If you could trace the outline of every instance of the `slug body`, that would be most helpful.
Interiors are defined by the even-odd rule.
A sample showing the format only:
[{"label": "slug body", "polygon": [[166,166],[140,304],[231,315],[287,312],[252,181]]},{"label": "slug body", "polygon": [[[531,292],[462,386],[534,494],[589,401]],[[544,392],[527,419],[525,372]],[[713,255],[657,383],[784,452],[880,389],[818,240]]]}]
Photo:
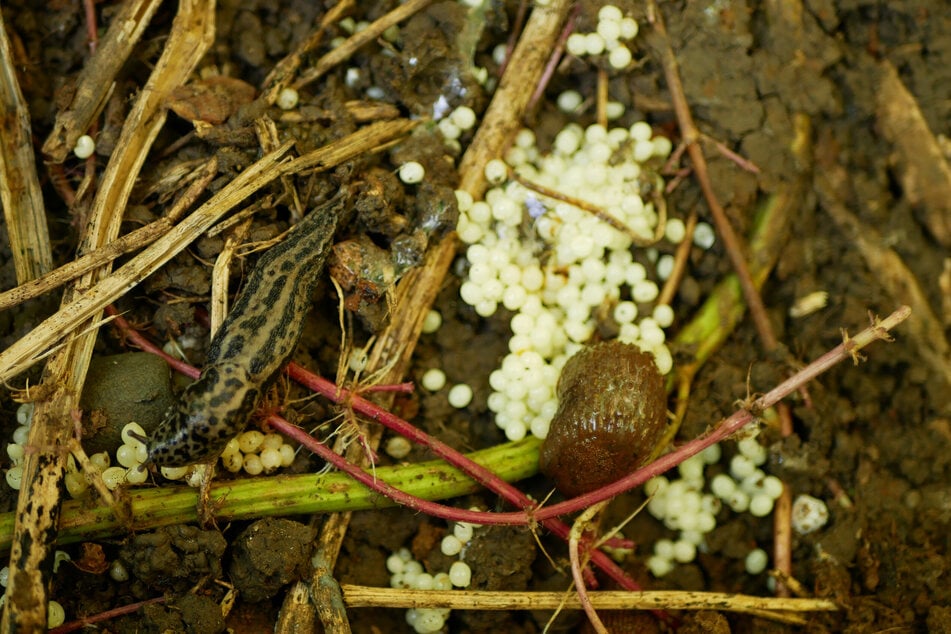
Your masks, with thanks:
[{"label": "slug body", "polygon": [[617,480],[631,472],[651,455],[666,430],[666,393],[663,379],[651,356],[633,345],[611,341],[585,347],[567,361],[558,380],[557,389],[559,404],[540,452],[540,470],[553,480],[560,491],[570,497],[592,491]]},{"label": "slug body", "polygon": [[244,429],[259,400],[290,358],[300,338],[311,295],[322,271],[340,215],[342,196],[307,215],[282,243],[268,250],[260,259],[248,278],[245,288],[210,344],[205,367],[198,379],[186,388],[179,403],[153,433],[148,452],[148,460],[157,466],[183,466],[215,457],[221,452],[229,440]]}]

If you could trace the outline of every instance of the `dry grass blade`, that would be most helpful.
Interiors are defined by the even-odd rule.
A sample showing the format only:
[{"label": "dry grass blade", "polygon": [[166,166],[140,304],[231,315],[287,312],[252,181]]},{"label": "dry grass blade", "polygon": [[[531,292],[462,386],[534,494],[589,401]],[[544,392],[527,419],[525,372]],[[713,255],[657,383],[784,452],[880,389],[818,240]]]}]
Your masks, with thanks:
[{"label": "dry grass blade", "polygon": [[122,236],[100,248],[81,256],[41,277],[16,287],[0,294],[0,311],[9,308],[29,299],[40,296],[97,267],[112,261],[119,256],[142,247],[153,242],[170,230],[173,224],[209,184],[216,173],[216,165],[214,161],[209,161],[195,172],[200,175],[198,179],[192,182],[167,215],[147,225]]},{"label": "dry grass blade", "polygon": [[[582,610],[581,600],[576,596],[567,597],[561,592],[463,591],[459,590],[439,591],[381,588],[342,584],[347,607],[442,608],[480,610],[552,610],[561,606],[567,609]],[[702,610],[707,609],[750,613],[754,612],[765,615],[781,612],[820,612],[839,611],[839,606],[829,599],[796,599],[759,597],[726,593],[675,591],[598,591],[587,593],[591,604],[597,610]]]},{"label": "dry grass blade", "polygon": [[912,205],[920,205],[923,211],[922,218],[929,231],[944,247],[951,247],[951,170],[943,152],[930,129],[917,102],[901,81],[893,64],[886,59],[880,65],[882,75],[877,93],[877,116],[883,134],[896,148],[898,173],[905,196]]},{"label": "dry grass blade", "polygon": [[400,138],[416,126],[418,122],[405,119],[382,121],[371,124],[337,141],[302,155],[288,163],[282,172],[286,174],[293,174],[313,170],[322,171],[362,154],[377,150],[381,146]]},{"label": "dry grass blade", "polygon": [[951,346],[944,334],[943,325],[931,306],[917,279],[896,252],[884,245],[885,241],[877,231],[863,223],[853,214],[847,210],[838,193],[846,185],[846,175],[842,167],[827,165],[816,177],[816,188],[821,204],[842,231],[852,240],[876,279],[894,300],[909,305],[913,311],[908,325],[921,357],[931,370],[944,378],[946,383],[951,387]]},{"label": "dry grass blade", "polygon": [[57,115],[53,129],[43,145],[43,152],[56,162],[62,162],[75,145],[78,138],[86,132],[108,98],[118,73],[139,41],[157,8],[161,4],[160,0],[131,0],[122,4],[118,14],[112,19],[109,30],[100,42],[96,53],[84,67],[77,78],[70,102]]},{"label": "dry grass blade", "polygon": [[[67,448],[73,440],[73,423],[97,332],[97,327],[82,328],[85,321],[95,325],[101,317],[101,305],[89,301],[84,315],[73,313],[72,328],[49,334],[57,340],[65,333],[74,334],[69,343],[51,356],[44,373],[43,384],[49,392],[49,397],[37,402],[28,442],[33,451],[27,453],[23,468],[23,482],[18,500],[15,533],[16,543],[12,548],[7,600],[3,611],[2,631],[40,631],[46,628],[50,566],[61,507]],[[124,125],[116,150],[107,167],[80,242],[79,253],[93,251],[116,238],[128,197],[151,146],[165,120],[164,98],[172,89],[184,83],[213,40],[214,24],[213,3],[182,0],[163,52]],[[77,292],[105,277],[102,283],[110,282],[107,265],[98,270],[85,274],[64,295],[62,313],[86,296]],[[4,354],[19,346],[21,354],[29,351],[28,337],[11,346]]]},{"label": "dry grass blade", "polygon": [[0,15],[0,114],[4,123],[0,130],[0,197],[14,261],[18,283],[23,283],[36,278],[52,269],[53,262],[48,233],[44,203],[36,170],[29,113],[17,80],[12,51],[3,20]]}]

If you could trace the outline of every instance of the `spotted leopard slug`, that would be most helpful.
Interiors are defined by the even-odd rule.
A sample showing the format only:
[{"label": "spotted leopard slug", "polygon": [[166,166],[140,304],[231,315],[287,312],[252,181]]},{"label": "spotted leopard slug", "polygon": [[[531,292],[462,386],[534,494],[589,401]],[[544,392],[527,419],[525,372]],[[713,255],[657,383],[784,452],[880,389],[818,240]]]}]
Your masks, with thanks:
[{"label": "spotted leopard slug", "polygon": [[231,438],[243,430],[259,401],[291,356],[300,338],[311,295],[323,269],[337,224],[349,196],[345,193],[307,215],[282,243],[270,249],[261,257],[249,276],[243,291],[211,342],[205,367],[197,380],[186,388],[180,400],[154,432],[148,450],[148,461],[157,466],[183,466],[216,457]]}]

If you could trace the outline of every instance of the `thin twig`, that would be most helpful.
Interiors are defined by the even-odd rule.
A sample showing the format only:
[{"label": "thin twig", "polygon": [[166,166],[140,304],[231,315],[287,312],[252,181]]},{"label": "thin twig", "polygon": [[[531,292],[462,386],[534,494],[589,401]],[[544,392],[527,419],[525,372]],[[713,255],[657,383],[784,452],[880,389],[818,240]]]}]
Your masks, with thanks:
[{"label": "thin twig", "polygon": [[693,235],[699,218],[695,208],[689,215],[685,224],[685,233],[683,239],[677,248],[674,258],[674,266],[659,295],[657,301],[659,305],[671,304],[685,274],[687,262],[692,247]]},{"label": "thin twig", "polygon": [[47,634],[65,634],[83,629],[88,626],[107,621],[117,617],[135,613],[140,609],[148,605],[158,604],[166,602],[166,598],[162,596],[125,605],[90,616],[78,619],[48,630]]},{"label": "thin twig", "polygon": [[549,198],[570,204],[594,216],[599,220],[626,235],[634,245],[642,247],[650,246],[656,243],[663,235],[665,223],[658,220],[654,236],[648,239],[643,238],[622,222],[600,207],[582,199],[576,198],[534,182],[520,175],[509,166],[508,172],[510,178],[527,188]]},{"label": "thin twig", "polygon": [[569,536],[568,548],[572,574],[577,595],[592,627],[599,634],[608,634],[608,631],[599,617],[590,599],[585,583],[582,571],[587,563],[581,561],[580,543],[584,533],[590,521],[608,504],[608,500],[593,505],[583,511],[573,523]]},{"label": "thin twig", "polygon": [[765,350],[770,353],[778,344],[763,303],[750,274],[745,258],[742,242],[733,229],[722,207],[717,199],[708,175],[706,162],[699,144],[700,133],[693,120],[680,78],[679,65],[670,44],[662,16],[655,1],[651,0],[650,5],[654,19],[653,26],[659,37],[660,55],[672,101],[682,135],[692,162],[695,175],[706,200],[717,230],[739,281],[752,318]]},{"label": "thin twig", "polygon": [[596,120],[598,124],[607,129],[608,120],[607,113],[608,91],[608,72],[603,68],[598,68],[597,73],[596,106]]}]

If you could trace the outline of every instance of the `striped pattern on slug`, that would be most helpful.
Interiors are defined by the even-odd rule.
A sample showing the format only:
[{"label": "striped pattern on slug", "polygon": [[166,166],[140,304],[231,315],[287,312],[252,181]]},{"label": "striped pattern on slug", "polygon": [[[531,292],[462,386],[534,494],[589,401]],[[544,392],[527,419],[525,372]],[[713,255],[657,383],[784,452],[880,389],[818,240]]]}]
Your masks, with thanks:
[{"label": "striped pattern on slug", "polygon": [[311,295],[322,271],[340,215],[349,197],[345,192],[305,217],[282,243],[268,250],[260,259],[248,278],[244,290],[211,342],[205,367],[198,379],[186,388],[179,403],[153,433],[147,460],[157,466],[182,466],[217,457],[230,439],[243,430],[259,401],[291,356],[300,338]]}]

